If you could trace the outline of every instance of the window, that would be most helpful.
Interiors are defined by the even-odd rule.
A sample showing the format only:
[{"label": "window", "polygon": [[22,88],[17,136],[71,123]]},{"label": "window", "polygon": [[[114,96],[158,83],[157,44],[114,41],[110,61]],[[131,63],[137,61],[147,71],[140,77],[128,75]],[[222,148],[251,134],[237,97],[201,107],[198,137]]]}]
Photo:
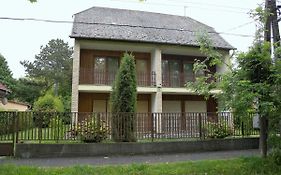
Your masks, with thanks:
[{"label": "window", "polygon": [[111,85],[115,78],[115,76],[118,70],[119,64],[119,60],[118,58],[110,57],[95,57],[94,60],[94,83],[97,84]]},{"label": "window", "polygon": [[184,83],[194,81],[194,76],[193,67],[193,63],[184,63],[183,65],[184,79]]},{"label": "window", "polygon": [[136,59],[136,69],[137,73],[147,73],[147,67],[148,69],[147,60],[141,59],[140,59]]},{"label": "window", "polygon": [[179,87],[180,85],[180,64],[178,60],[163,60],[162,63],[162,71],[163,85],[166,86],[175,87]]}]

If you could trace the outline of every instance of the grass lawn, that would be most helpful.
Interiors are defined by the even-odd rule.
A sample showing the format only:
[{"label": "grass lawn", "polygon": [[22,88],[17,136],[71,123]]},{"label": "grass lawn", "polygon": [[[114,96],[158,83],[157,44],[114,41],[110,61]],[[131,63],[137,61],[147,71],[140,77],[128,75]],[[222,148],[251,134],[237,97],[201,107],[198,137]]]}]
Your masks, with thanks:
[{"label": "grass lawn", "polygon": [[64,167],[54,168],[25,166],[7,165],[0,165],[0,175],[81,175],[121,175],[125,174],[142,175],[164,175],[186,174],[215,175],[254,175],[258,174],[279,175],[281,174],[281,166],[276,165],[272,163],[268,160],[263,160],[257,157],[252,157],[250,158],[241,158],[226,160],[214,160],[194,161],[173,163],[151,164],[153,165],[145,164],[119,165],[117,166],[80,166]]}]

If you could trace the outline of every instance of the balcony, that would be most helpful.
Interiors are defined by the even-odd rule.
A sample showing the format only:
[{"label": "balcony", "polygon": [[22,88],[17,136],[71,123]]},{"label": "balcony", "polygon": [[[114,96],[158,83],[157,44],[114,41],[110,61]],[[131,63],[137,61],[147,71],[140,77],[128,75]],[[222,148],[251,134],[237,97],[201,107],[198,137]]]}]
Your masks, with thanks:
[{"label": "balcony", "polygon": [[[117,71],[106,71],[102,70],[84,69],[80,69],[80,84],[87,84],[100,85],[104,85],[111,86],[114,80],[117,73]],[[151,73],[141,72],[137,73],[137,86],[142,87],[148,87],[155,86],[156,82],[155,80],[156,76],[156,73],[152,71]]]},{"label": "balcony", "polygon": [[180,87],[184,87],[187,82],[193,82],[195,79],[195,75],[193,74],[187,75],[183,73],[162,73],[162,86],[165,87],[173,87],[177,88]]}]

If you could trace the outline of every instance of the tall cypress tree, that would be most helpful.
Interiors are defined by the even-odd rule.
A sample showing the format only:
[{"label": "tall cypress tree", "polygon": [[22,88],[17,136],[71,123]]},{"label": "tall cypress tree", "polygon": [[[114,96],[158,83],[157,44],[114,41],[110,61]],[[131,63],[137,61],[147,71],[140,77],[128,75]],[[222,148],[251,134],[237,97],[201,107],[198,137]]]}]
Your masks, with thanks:
[{"label": "tall cypress tree", "polygon": [[136,75],[136,69],[134,57],[132,54],[125,53],[121,61],[121,64],[119,69],[114,83],[112,89],[111,97],[112,117],[112,137],[114,141],[119,142],[132,142],[136,141],[135,136],[135,122],[136,102],[137,98]]}]

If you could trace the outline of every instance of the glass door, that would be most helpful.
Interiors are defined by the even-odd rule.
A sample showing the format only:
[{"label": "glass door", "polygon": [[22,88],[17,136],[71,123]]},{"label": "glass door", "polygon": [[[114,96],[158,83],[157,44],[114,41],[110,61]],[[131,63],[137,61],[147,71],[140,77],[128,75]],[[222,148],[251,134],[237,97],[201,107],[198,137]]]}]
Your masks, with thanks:
[{"label": "glass door", "polygon": [[137,78],[137,82],[138,86],[148,86],[150,83],[150,81],[148,69],[148,65],[147,60],[143,59],[136,59],[136,68]]},{"label": "glass door", "polygon": [[171,88],[172,87],[179,87],[180,85],[180,65],[178,61],[176,60],[170,60],[169,63],[170,79]]},{"label": "glass door", "polygon": [[184,83],[190,82],[194,81],[194,76],[193,67],[193,63],[187,63],[187,62],[183,64],[184,79]]}]

